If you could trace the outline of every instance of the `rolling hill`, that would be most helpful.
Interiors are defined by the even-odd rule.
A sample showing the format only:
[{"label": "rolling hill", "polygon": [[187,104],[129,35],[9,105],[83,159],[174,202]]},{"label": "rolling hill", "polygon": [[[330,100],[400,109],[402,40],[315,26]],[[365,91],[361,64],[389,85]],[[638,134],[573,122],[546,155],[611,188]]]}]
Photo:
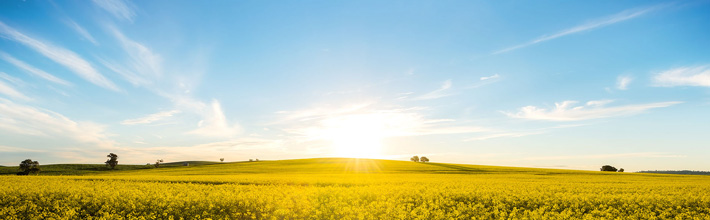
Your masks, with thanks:
[{"label": "rolling hill", "polygon": [[[606,175],[610,174],[591,171],[511,167],[440,163],[418,163],[407,161],[372,159],[334,158],[314,158],[310,159],[300,159],[250,162],[246,161],[234,162],[188,161],[161,163],[159,169],[151,165],[127,165],[119,164],[113,170],[103,164],[59,164],[41,165],[42,170],[39,175],[152,175],[156,174],[165,175],[217,175],[273,173],[323,174],[328,173],[372,173],[443,174],[488,174],[523,173],[543,175],[560,174],[572,174],[577,173],[591,175]],[[0,175],[13,175],[17,173],[18,166],[0,167]],[[187,162],[190,166],[183,166]]]}]

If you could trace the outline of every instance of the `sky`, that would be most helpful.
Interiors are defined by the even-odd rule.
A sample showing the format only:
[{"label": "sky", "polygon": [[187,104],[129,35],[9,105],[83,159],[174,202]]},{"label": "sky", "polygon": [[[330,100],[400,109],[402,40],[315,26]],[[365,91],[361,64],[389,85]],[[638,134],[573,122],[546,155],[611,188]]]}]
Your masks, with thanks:
[{"label": "sky", "polygon": [[103,163],[108,153],[117,153],[121,164],[141,164],[163,159],[168,162],[188,160],[229,161],[289,159],[323,157],[358,157],[408,160],[412,155],[426,156],[433,162],[592,170],[608,164],[630,171],[647,170],[710,170],[710,25],[710,1],[401,1],[130,1],[122,0],[64,1],[0,0],[0,164],[15,166],[28,157],[43,164],[66,163]]}]

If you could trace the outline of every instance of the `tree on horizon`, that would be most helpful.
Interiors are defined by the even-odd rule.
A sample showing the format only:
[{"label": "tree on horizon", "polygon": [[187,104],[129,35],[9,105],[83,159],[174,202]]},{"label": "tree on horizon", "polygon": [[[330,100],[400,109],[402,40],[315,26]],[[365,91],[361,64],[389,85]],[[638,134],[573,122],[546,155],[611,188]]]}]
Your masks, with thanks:
[{"label": "tree on horizon", "polygon": [[106,162],[105,162],[107,166],[110,166],[113,170],[115,167],[118,163],[118,155],[113,153],[111,153],[106,156],[109,158]]},{"label": "tree on horizon", "polygon": [[41,171],[39,165],[38,161],[34,161],[30,159],[26,159],[20,163],[19,168],[22,171],[17,175],[27,175],[31,173],[36,174],[40,172]]},{"label": "tree on horizon", "polygon": [[420,158],[421,163],[422,162],[429,162],[429,159],[427,157],[423,156]]}]

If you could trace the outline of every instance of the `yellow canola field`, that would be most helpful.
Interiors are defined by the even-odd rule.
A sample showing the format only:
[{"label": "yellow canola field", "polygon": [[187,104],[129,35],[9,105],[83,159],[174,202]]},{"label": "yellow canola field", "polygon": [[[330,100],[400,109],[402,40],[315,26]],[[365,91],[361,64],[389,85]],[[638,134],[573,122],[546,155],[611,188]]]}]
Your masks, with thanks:
[{"label": "yellow canola field", "polygon": [[710,219],[710,177],[700,176],[617,173],[441,164],[424,164],[399,161],[369,160],[355,166],[350,159],[320,159],[208,165],[195,167],[156,169],[108,173],[104,175],[78,176],[0,176],[0,219]]}]

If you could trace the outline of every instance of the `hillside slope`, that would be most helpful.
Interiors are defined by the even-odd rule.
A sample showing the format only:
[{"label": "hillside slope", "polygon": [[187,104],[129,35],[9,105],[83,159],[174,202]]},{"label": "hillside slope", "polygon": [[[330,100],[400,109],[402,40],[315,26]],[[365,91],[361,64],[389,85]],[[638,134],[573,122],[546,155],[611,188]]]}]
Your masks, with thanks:
[{"label": "hillside slope", "polygon": [[[223,175],[246,174],[338,174],[349,173],[372,174],[380,173],[393,174],[520,174],[548,175],[559,174],[608,175],[618,175],[617,173],[571,170],[531,168],[439,163],[418,163],[407,161],[372,159],[335,158],[312,158],[310,159],[301,159],[249,162],[230,162],[226,163],[203,161],[187,161],[175,162],[161,164],[159,168],[149,165],[119,165],[113,170],[102,164],[67,164],[41,165],[42,171],[39,175],[166,175],[170,176],[191,175]],[[14,167],[0,167],[0,175],[15,175],[18,171],[16,166]],[[189,166],[182,166],[185,162],[189,163]]]}]

